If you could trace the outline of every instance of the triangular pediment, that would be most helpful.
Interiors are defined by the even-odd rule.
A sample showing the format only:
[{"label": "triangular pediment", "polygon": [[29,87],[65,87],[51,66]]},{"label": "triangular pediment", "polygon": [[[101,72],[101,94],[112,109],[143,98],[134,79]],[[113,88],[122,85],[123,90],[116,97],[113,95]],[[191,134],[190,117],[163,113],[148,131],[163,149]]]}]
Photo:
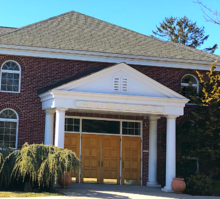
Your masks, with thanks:
[{"label": "triangular pediment", "polygon": [[66,91],[70,91],[92,93],[112,94],[136,96],[154,97],[165,98],[186,99],[186,98],[149,77],[138,71],[128,65],[124,63],[120,63],[111,67],[105,68],[99,71],[86,76],[64,84],[57,87],[52,90]]}]

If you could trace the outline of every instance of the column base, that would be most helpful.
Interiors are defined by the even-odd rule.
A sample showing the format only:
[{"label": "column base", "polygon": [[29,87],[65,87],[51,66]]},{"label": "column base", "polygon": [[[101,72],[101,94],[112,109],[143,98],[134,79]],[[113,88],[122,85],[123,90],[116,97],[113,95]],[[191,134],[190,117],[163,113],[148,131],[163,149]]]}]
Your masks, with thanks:
[{"label": "column base", "polygon": [[173,187],[169,187],[165,186],[165,187],[161,189],[162,191],[167,192],[174,192],[172,188]]},{"label": "column base", "polygon": [[160,188],[162,186],[157,183],[159,182],[147,182],[147,186],[150,187],[159,187]]}]

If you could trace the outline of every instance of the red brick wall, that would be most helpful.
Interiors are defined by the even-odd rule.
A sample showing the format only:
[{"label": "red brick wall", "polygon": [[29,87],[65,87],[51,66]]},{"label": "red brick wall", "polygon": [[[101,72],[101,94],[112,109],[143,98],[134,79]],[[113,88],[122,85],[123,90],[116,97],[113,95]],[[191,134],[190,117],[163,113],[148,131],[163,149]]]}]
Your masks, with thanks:
[{"label": "red brick wall", "polygon": [[[0,111],[4,108],[12,108],[18,112],[19,118],[18,147],[21,147],[24,142],[35,143],[42,143],[44,139],[45,114],[42,110],[40,99],[37,94],[37,89],[47,86],[61,80],[72,76],[101,65],[109,66],[113,64],[106,63],[66,60],[52,59],[14,56],[0,55],[0,65],[7,60],[16,60],[21,66],[21,93],[10,93],[0,92]],[[180,93],[181,85],[181,78],[186,74],[196,74],[194,70],[186,69],[179,69],[160,67],[146,66],[130,65],[134,68],[175,91]],[[165,150],[162,146],[163,142],[162,138],[166,131],[166,118],[161,118],[158,122],[158,181],[161,182],[162,178],[162,166],[165,159]],[[143,155],[143,182],[146,184],[148,172],[148,154],[146,151]],[[144,126],[143,129],[143,149],[148,151],[149,139],[148,140],[149,133],[148,128]],[[136,119],[136,117],[111,115],[103,115],[100,117],[131,119]],[[187,115],[177,120],[182,123],[187,117],[188,112],[195,106],[188,106],[184,109]],[[148,119],[140,119],[144,121],[143,123],[148,125]]]}]

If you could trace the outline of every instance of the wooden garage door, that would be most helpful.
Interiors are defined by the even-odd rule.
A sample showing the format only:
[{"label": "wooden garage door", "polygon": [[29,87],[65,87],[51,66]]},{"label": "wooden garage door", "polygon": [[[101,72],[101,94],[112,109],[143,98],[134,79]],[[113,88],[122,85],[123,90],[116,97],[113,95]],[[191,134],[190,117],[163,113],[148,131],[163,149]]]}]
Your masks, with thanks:
[{"label": "wooden garage door", "polygon": [[[79,157],[80,143],[80,134],[74,133],[65,133],[64,149],[65,148],[71,150],[76,153],[76,156]],[[79,172],[78,170],[74,172],[73,170],[71,173],[72,178],[73,176],[73,180],[75,177],[75,182],[79,182]]]},{"label": "wooden garage door", "polygon": [[117,184],[120,184],[120,137],[118,136],[102,135],[101,142],[101,146],[102,150],[101,151],[102,155],[101,156],[101,182],[102,184],[104,180],[104,183],[113,183],[116,181]]},{"label": "wooden garage door", "polygon": [[122,139],[122,184],[136,184],[140,185],[141,165],[141,138],[139,137],[135,137],[123,136]]},{"label": "wooden garage door", "polygon": [[89,182],[100,183],[100,164],[101,166],[100,157],[100,147],[101,137],[100,135],[84,134],[83,133],[81,141],[82,145],[81,155],[81,182]]}]

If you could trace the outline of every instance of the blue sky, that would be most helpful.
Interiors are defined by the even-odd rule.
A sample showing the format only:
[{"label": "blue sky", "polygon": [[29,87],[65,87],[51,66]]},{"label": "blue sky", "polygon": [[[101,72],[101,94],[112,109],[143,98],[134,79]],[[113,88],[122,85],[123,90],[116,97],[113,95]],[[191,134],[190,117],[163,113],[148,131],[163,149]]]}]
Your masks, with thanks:
[{"label": "blue sky", "polygon": [[[214,53],[220,55],[220,42],[219,40],[220,26],[205,21],[203,14],[198,4],[196,4],[191,0],[1,0],[0,26],[15,27],[21,27],[36,22],[73,10],[121,26],[147,35],[151,35],[153,30],[155,30],[157,25],[166,17],[182,17],[186,15],[191,20],[196,22],[200,26],[204,26],[206,34],[210,35],[209,39],[205,43],[201,48],[212,46],[217,42],[219,45],[219,49]],[[216,0],[202,0],[206,5],[214,8],[219,8],[220,12],[220,1]]]}]

